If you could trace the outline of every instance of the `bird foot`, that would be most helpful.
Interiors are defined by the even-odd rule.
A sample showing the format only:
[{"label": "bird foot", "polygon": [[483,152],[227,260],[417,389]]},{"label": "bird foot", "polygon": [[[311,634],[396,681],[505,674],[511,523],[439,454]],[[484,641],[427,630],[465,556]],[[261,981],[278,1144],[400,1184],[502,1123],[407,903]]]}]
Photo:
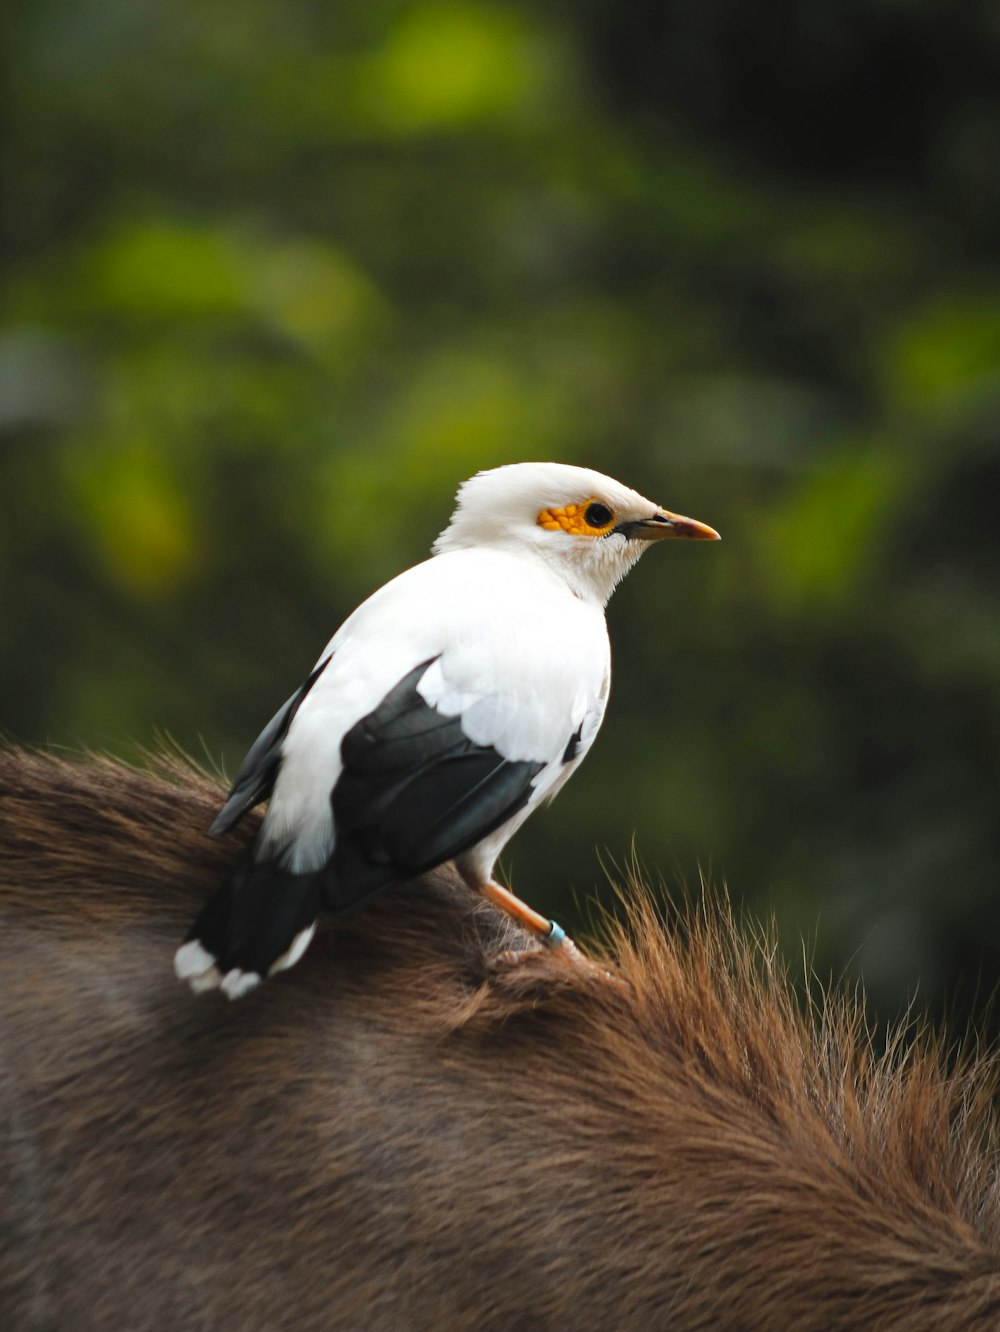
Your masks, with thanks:
[{"label": "bird foot", "polygon": [[487,958],[487,970],[495,977],[527,982],[539,980],[568,979],[574,977],[607,979],[610,975],[605,968],[587,957],[567,935],[558,946],[531,944],[523,948],[506,949]]}]

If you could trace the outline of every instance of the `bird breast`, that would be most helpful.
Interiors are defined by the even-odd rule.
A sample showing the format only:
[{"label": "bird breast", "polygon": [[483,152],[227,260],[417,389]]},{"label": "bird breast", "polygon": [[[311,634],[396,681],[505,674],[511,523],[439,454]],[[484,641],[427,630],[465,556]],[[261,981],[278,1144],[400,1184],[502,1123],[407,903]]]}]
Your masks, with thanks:
[{"label": "bird breast", "polygon": [[311,868],[329,856],[333,833],[329,796],[341,771],[340,741],[358,720],[372,711],[392,688],[421,661],[432,661],[417,687],[426,702],[448,716],[460,715],[463,729],[473,743],[492,746],[503,758],[552,764],[545,786],[557,779],[569,740],[578,730],[592,741],[603,715],[611,655],[603,613],[597,605],[582,601],[540,563],[500,551],[460,550],[435,557],[393,579],[358,608],[323,651],[332,659],[296,714],[283,745],[281,763],[266,820],[268,844],[289,844],[295,868]]}]

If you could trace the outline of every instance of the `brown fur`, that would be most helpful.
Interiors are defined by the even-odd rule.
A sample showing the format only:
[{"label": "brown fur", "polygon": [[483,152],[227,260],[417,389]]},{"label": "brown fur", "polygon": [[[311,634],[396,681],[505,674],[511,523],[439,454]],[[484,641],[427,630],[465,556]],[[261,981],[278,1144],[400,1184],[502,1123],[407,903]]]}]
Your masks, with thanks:
[{"label": "brown fur", "polygon": [[992,1066],[984,1061],[949,1075],[933,1048],[896,1042],[886,1058],[872,1055],[856,1005],[836,999],[800,1013],[767,940],[743,940],[723,909],[692,918],[671,938],[641,900],[629,931],[613,932],[620,982],[543,967],[491,980],[485,963],[507,928],[444,872],[401,892],[316,943],[299,966],[238,1003],[193,995],[172,977],[171,954],[191,915],[236,852],[236,838],[214,841],[204,832],[220,800],[217,784],[192,771],[136,772],[105,761],[74,762],[0,752],[0,1325],[6,1328],[527,1329],[995,1329],[1000,1327],[1000,1222]]}]

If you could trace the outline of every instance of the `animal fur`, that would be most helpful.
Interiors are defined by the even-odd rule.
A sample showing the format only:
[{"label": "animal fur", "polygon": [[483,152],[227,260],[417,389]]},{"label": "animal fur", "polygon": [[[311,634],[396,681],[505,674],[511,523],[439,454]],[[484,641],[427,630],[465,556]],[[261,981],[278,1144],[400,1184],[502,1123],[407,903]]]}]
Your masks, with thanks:
[{"label": "animal fur", "polygon": [[444,872],[408,888],[317,941],[302,965],[238,1005],[193,996],[173,979],[170,958],[187,921],[239,851],[239,840],[207,836],[221,790],[194,771],[139,772],[102,760],[75,763],[5,750],[0,756],[0,1323],[10,1329],[345,1329],[362,1332],[468,1329],[817,1329],[992,1329],[1000,1328],[1000,1202],[992,1063],[980,1060],[950,1073],[933,1047],[896,1041],[884,1058],[871,1053],[857,1005],[834,998],[800,1012],[768,941],[743,939],[724,910],[710,910],[669,935],[641,900],[629,929],[613,930],[614,977],[573,975],[546,956],[536,969],[491,977],[487,963],[508,928]]}]

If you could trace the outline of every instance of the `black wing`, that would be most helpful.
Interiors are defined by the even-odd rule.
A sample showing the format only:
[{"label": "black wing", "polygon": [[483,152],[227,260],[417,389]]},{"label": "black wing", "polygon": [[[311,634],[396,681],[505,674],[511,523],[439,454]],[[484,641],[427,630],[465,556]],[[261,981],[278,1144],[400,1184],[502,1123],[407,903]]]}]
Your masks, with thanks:
[{"label": "black wing", "polygon": [[246,811],[270,795],[279,768],[282,744],[297,710],[330,661],[332,653],[322,660],[300,687],[275,714],[253,744],[240,766],[225,804],[210,828],[211,834],[220,834],[232,828]]},{"label": "black wing", "polygon": [[346,910],[390,884],[416,876],[466,851],[521,810],[530,798],[533,781],[545,763],[507,760],[491,747],[474,744],[463,732],[459,716],[443,716],[421,698],[416,686],[435,657],[408,672],[375,709],[346,732],[341,745],[343,769],[331,796],[337,842],[326,893],[326,906],[333,911]]}]

